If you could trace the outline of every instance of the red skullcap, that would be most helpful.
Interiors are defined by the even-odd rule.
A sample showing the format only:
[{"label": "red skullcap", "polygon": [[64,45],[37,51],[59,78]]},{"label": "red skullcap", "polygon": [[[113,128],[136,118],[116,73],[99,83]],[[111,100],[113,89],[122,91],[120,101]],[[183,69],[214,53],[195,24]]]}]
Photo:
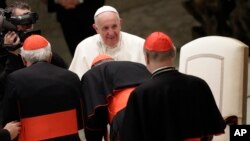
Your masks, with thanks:
[{"label": "red skullcap", "polygon": [[46,47],[50,44],[49,43],[43,36],[39,35],[32,35],[27,38],[25,40],[23,44],[23,49],[26,50],[34,50]]},{"label": "red skullcap", "polygon": [[110,56],[105,54],[101,54],[97,56],[96,56],[92,62],[91,66],[95,65],[100,62],[104,60],[112,60],[114,59]]},{"label": "red skullcap", "polygon": [[167,51],[173,48],[174,48],[174,44],[172,42],[171,38],[165,34],[161,32],[154,32],[150,34],[146,39],[144,44],[144,48],[145,48],[150,51],[157,51],[155,52]]}]

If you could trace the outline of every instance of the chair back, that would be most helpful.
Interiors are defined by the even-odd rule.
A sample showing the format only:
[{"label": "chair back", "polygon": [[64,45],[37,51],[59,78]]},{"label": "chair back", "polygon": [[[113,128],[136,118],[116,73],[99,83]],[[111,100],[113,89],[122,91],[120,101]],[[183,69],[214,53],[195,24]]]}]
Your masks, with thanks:
[{"label": "chair back", "polygon": [[[248,46],[240,41],[232,38],[219,36],[209,36],[205,37],[199,38],[188,43],[181,47],[180,54],[179,71],[188,74],[194,75],[199,77],[203,79],[207,82],[211,89],[215,99],[217,105],[222,115],[225,119],[232,116],[235,117],[236,115],[239,124],[245,124],[246,122],[247,93],[248,65]],[[226,130],[224,135],[214,137],[214,141],[229,141],[229,127],[227,126]],[[236,124],[234,123],[228,123],[231,124]]]}]

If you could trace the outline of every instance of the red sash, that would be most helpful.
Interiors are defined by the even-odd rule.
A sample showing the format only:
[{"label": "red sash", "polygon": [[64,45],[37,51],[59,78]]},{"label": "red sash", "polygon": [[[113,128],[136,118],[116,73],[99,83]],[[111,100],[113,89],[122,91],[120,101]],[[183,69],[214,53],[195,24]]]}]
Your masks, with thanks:
[{"label": "red sash", "polygon": [[19,141],[35,141],[48,139],[63,136],[74,134],[78,133],[77,121],[76,110],[74,109],[72,110],[64,111],[51,114],[32,117],[21,119],[21,124],[22,126],[21,131],[19,137]]},{"label": "red sash", "polygon": [[131,87],[133,88],[125,88],[121,90],[117,91],[115,91],[113,96],[109,99],[108,109],[109,113],[109,123],[111,123],[113,118],[116,114],[118,112],[125,107],[126,107],[128,99],[131,93],[135,88],[136,87]]}]

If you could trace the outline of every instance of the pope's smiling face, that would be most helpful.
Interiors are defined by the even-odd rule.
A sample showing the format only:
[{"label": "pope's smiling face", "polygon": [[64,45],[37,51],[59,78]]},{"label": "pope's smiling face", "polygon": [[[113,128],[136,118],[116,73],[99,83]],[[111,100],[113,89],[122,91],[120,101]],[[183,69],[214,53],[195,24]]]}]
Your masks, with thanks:
[{"label": "pope's smiling face", "polygon": [[114,47],[118,44],[120,35],[121,27],[121,21],[117,13],[113,12],[104,12],[100,14],[96,17],[96,22],[93,26],[98,34],[100,34],[101,37],[105,45],[109,46],[110,47]]}]

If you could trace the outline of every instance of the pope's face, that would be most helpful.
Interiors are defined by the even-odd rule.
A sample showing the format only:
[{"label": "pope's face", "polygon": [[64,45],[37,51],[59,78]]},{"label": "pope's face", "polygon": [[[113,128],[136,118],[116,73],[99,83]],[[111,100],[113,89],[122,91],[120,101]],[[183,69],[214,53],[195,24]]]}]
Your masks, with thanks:
[{"label": "pope's face", "polygon": [[119,41],[120,34],[121,28],[121,21],[118,17],[114,12],[105,12],[98,15],[95,25],[94,23],[94,27],[97,33],[100,34],[101,37],[104,43],[105,44],[110,47],[115,47]]}]

